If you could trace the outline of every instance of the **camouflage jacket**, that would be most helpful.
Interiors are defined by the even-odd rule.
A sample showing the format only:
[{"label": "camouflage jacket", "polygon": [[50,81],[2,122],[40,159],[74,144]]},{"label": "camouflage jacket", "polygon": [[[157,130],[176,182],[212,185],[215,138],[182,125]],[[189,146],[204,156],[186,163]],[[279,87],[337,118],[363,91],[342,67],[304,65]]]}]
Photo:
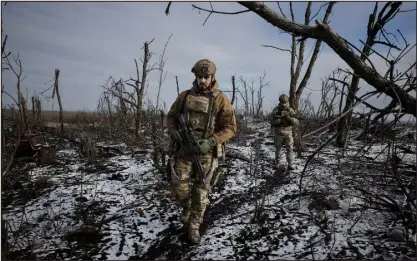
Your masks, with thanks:
[{"label": "camouflage jacket", "polygon": [[[216,144],[222,144],[226,142],[234,136],[237,129],[235,115],[232,105],[226,95],[219,90],[217,82],[215,82],[211,90],[213,94],[211,113],[211,120],[206,131],[204,138],[212,138]],[[203,122],[206,116],[208,108],[205,104],[203,110],[196,109],[193,113],[192,107],[196,104],[203,102],[207,99],[208,94],[200,92],[194,81],[193,86],[190,90],[184,91],[180,94],[172,105],[167,116],[167,127],[172,128],[179,129],[179,122],[178,118],[181,112],[181,108],[183,104],[187,111],[191,111],[186,120],[192,132],[201,133],[201,122]],[[196,137],[193,134],[194,138],[201,139],[200,135]]]},{"label": "camouflage jacket", "polygon": [[[282,128],[291,129],[292,127],[293,126],[298,125],[298,121],[296,118],[296,114],[295,110],[290,107],[288,106],[290,105],[284,106],[282,106],[281,104],[276,107],[273,110],[270,117],[270,123],[272,127],[277,128]],[[290,118],[288,118],[284,116],[284,115],[286,111],[289,117]]]}]

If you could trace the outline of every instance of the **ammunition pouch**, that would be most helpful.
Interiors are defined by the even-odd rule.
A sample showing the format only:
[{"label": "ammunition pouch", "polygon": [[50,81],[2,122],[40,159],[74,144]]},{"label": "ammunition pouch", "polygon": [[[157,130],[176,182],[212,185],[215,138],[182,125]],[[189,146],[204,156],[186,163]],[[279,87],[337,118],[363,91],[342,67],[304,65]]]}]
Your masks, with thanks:
[{"label": "ammunition pouch", "polygon": [[224,161],[225,159],[225,153],[226,155],[225,150],[225,143],[221,144],[216,144],[218,145],[214,146],[213,151],[213,157],[217,158],[218,159],[220,160],[218,161]]}]

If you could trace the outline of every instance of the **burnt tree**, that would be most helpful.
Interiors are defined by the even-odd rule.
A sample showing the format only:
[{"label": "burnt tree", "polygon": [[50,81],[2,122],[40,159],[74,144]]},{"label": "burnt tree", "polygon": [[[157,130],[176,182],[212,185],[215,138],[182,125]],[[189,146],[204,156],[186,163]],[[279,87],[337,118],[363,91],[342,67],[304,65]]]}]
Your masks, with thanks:
[{"label": "burnt tree", "polygon": [[[376,44],[381,42],[375,40],[378,34],[390,20],[392,20],[398,12],[402,3],[400,2],[387,2],[377,16],[378,2],[376,2],[373,12],[369,15],[369,19],[367,27],[367,35],[365,43],[361,51],[360,59],[365,63],[372,51],[372,47]],[[354,71],[349,88],[343,112],[346,112],[350,110],[350,112],[340,119],[338,126],[338,134],[336,138],[336,144],[340,147],[344,147],[346,144],[348,138],[351,125],[352,112],[351,108],[355,100],[355,96],[358,90],[360,79],[361,77]],[[388,12],[384,15],[387,8],[390,8]],[[398,99],[393,99],[394,102]]]},{"label": "burnt tree", "polygon": [[[129,79],[126,83],[134,88],[136,95],[136,106],[135,129],[135,135],[137,139],[140,135],[140,130],[142,123],[142,112],[144,92],[147,81],[147,77],[151,69],[147,66],[150,60],[152,55],[149,49],[149,45],[151,44],[153,40],[149,42],[145,41],[143,48],[144,54],[142,62],[142,74],[140,77],[140,73],[137,60],[135,58],[134,61],[136,66],[136,70],[137,78],[135,79]],[[130,81],[134,83],[134,84],[128,82]]]},{"label": "burnt tree", "polygon": [[60,71],[59,69],[55,69],[55,80],[53,92],[52,99],[54,96],[56,92],[56,94],[59,106],[60,111],[59,112],[60,129],[61,133],[64,131],[63,114],[63,110],[60,93],[59,92],[59,77]]}]

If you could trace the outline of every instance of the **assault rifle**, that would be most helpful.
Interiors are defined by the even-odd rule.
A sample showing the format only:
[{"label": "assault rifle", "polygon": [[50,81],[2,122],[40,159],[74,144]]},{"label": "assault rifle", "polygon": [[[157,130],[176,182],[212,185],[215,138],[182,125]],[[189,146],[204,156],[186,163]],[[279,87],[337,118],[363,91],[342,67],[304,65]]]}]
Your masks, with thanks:
[{"label": "assault rifle", "polygon": [[180,114],[179,119],[180,126],[179,130],[182,140],[180,144],[180,148],[178,152],[178,156],[190,156],[196,167],[199,179],[204,184],[205,175],[201,163],[200,159],[197,155],[201,154],[199,147],[197,143],[192,137],[189,133],[184,118],[182,114]]}]

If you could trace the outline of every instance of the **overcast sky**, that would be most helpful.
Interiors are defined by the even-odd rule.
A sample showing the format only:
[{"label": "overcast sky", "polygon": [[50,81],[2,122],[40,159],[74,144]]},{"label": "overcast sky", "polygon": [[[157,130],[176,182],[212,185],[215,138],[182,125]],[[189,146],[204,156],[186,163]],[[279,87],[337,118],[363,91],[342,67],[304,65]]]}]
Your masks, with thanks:
[{"label": "overcast sky", "polygon": [[[155,38],[149,48],[154,54],[151,62],[156,62],[169,36],[173,34],[166,51],[166,66],[167,76],[162,88],[161,100],[170,107],[176,96],[175,75],[179,78],[180,90],[189,88],[194,78],[190,71],[196,61],[203,58],[211,59],[217,66],[217,79],[222,90],[231,90],[231,76],[242,77],[250,81],[253,76],[256,80],[266,71],[266,79],[270,84],[264,91],[265,97],[264,106],[267,111],[277,104],[278,96],[282,93],[288,93],[289,83],[290,54],[260,45],[272,45],[289,50],[291,39],[290,35],[282,33],[254,13],[245,13],[237,15],[225,15],[213,14],[203,27],[207,14],[193,9],[190,2],[174,2],[171,6],[170,15],[166,16],[164,12],[168,2],[50,2],[8,2],[6,6],[2,6],[3,31],[8,35],[7,51],[20,54],[24,73],[26,77],[22,86],[25,95],[32,96],[50,87],[56,68],[60,69],[60,90],[64,110],[94,110],[103,90],[100,86],[105,84],[109,77],[126,80],[135,75],[134,58],[143,58],[142,44]],[[339,2],[334,7],[330,19],[332,29],[362,49],[359,39],[365,39],[368,17],[374,7],[373,2]],[[319,98],[321,85],[321,78],[326,76],[337,67],[348,68],[346,64],[324,43],[304,96],[311,94],[311,99],[316,103]],[[409,42],[414,44],[416,40],[416,11],[399,14],[386,28],[388,32],[396,33],[399,28]],[[2,72],[2,81],[7,92],[16,97],[16,79],[10,71]],[[239,11],[245,8],[234,2],[213,2],[214,9],[224,11]],[[158,74],[155,70],[149,76],[149,87],[146,98],[155,101]],[[306,3],[294,3],[294,11],[298,22],[303,22]],[[406,68],[417,58],[415,49],[398,66],[399,70]],[[374,64],[383,74],[386,70],[386,63],[373,54]],[[370,101],[379,107],[390,102],[390,98],[381,96]],[[44,101],[43,110],[58,109],[57,102],[48,102]],[[416,3],[406,2],[401,9],[412,9],[416,7]],[[311,52],[314,41],[309,39],[306,50],[306,56]],[[311,13],[315,14],[323,3],[315,2]],[[274,1],[266,4],[278,12],[278,6]],[[289,14],[289,3],[282,3],[283,11]],[[198,7],[210,8],[209,3],[197,2]],[[8,97],[3,96],[3,106],[12,102]],[[362,94],[366,88],[366,83],[361,80]],[[383,53],[387,49],[380,45],[377,50]],[[322,19],[324,14],[323,8],[317,18]],[[398,45],[403,48],[404,44],[400,37]],[[384,3],[379,3],[381,9]]]}]

